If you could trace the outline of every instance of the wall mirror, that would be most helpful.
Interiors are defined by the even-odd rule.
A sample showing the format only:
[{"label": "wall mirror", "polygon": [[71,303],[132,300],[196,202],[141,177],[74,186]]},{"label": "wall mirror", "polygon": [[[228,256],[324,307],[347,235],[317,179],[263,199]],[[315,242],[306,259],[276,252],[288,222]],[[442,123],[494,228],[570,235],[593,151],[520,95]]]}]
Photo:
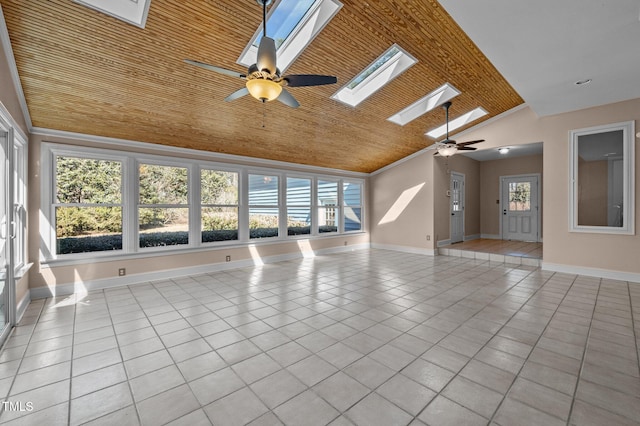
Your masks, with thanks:
[{"label": "wall mirror", "polygon": [[570,131],[570,231],[623,234],[634,234],[634,163],[635,159],[634,148],[634,121],[627,122]]}]

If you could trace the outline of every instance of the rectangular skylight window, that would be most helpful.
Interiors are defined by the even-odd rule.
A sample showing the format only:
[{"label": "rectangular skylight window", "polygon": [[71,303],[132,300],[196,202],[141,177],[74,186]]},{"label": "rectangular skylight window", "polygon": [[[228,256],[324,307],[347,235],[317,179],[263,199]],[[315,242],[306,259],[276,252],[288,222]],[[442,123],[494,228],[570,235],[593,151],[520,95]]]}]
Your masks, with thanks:
[{"label": "rectangular skylight window", "polygon": [[396,44],[394,44],[386,51],[331,97],[334,99],[351,106],[354,107],[363,101],[417,62],[417,59]]},{"label": "rectangular skylight window", "polygon": [[74,0],[75,2],[96,10],[144,29],[151,0]]},{"label": "rectangular skylight window", "polygon": [[[275,40],[276,44],[277,64],[282,73],[289,67],[343,6],[339,0],[277,0],[270,9],[267,16],[267,35]],[[262,23],[236,62],[248,68],[255,63],[259,44],[263,35]]]},{"label": "rectangular skylight window", "polygon": [[430,93],[394,115],[388,118],[388,120],[397,124],[403,126],[429,111],[441,105],[445,102],[460,94],[461,92],[447,82],[445,84]]},{"label": "rectangular skylight window", "polygon": [[[483,107],[479,107],[449,122],[449,133],[474,121],[479,118],[489,114]],[[446,123],[424,134],[430,137],[435,139],[440,137],[446,134]]]}]

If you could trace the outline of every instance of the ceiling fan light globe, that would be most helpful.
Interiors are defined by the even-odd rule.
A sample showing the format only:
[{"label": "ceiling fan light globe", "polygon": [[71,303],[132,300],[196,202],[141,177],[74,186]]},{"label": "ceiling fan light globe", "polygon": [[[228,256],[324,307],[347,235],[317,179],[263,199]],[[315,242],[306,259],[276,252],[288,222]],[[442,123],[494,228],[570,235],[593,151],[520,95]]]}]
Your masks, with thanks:
[{"label": "ceiling fan light globe", "polygon": [[271,101],[278,98],[278,97],[282,91],[282,86],[279,84],[270,80],[264,79],[250,79],[252,80],[247,80],[246,85],[247,89],[252,96],[257,99],[261,101]]},{"label": "ceiling fan light globe", "polygon": [[445,157],[449,157],[453,155],[457,152],[458,148],[455,144],[445,144],[447,145],[440,146],[437,148],[438,154]]}]

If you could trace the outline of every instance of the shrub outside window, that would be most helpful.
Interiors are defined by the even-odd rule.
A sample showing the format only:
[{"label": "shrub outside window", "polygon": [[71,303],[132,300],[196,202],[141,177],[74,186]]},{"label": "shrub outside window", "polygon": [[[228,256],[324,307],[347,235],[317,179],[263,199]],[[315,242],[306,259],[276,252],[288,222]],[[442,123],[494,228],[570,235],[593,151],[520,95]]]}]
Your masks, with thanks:
[{"label": "shrub outside window", "polygon": [[249,235],[251,239],[277,237],[279,234],[279,176],[267,175],[249,174],[249,180],[248,196],[249,204]]},{"label": "shrub outside window", "polygon": [[103,251],[122,250],[122,162],[116,161],[58,155],[55,159],[55,192],[54,207],[56,238],[56,254],[64,254]]},{"label": "shrub outside window", "polygon": [[238,173],[234,172],[203,169],[200,172],[201,194],[201,241],[204,243],[222,241],[238,240]]},{"label": "shrub outside window", "polygon": [[176,245],[184,245],[189,244],[189,214],[188,191],[188,171],[186,167],[179,167],[141,163],[139,167],[139,203],[138,207],[139,247],[143,248]]}]

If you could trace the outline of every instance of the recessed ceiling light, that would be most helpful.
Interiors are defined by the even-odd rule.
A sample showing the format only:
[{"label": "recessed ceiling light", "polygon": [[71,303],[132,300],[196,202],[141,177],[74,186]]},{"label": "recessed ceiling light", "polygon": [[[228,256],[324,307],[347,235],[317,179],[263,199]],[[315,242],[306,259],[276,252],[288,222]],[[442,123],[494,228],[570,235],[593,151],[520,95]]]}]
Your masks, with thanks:
[{"label": "recessed ceiling light", "polygon": [[501,147],[503,148],[499,148],[498,150],[500,154],[504,154],[503,155],[508,153],[510,149],[507,147]]},{"label": "recessed ceiling light", "polygon": [[576,85],[584,85],[588,84],[592,82],[592,79],[583,79],[585,80],[580,80],[575,82]]}]

